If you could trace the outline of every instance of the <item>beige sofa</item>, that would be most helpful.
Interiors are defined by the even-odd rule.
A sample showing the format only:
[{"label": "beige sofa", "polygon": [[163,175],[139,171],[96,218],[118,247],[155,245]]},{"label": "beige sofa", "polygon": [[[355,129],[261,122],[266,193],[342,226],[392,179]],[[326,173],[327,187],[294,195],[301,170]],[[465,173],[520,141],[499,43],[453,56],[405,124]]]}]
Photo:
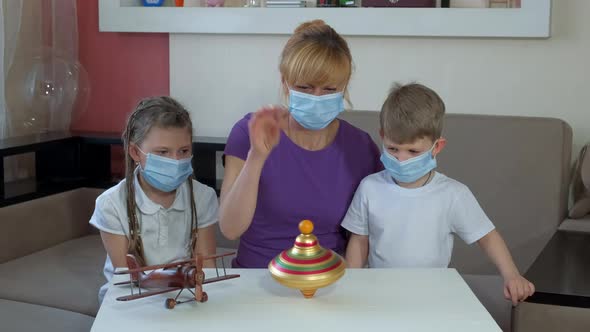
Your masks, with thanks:
[{"label": "beige sofa", "polygon": [[[439,157],[440,171],[467,184],[506,240],[521,272],[527,269],[565,217],[572,136],[570,127],[559,119],[466,115],[447,115],[444,134],[448,140],[447,148]],[[8,330],[36,331],[42,327],[44,331],[88,331],[98,308],[96,292],[104,280],[101,272],[105,256],[100,239],[87,225],[94,206],[94,199],[102,191],[84,188],[0,209],[0,220],[4,225],[4,232],[0,234],[0,286],[0,320]],[[465,246],[459,238],[455,243],[452,266],[457,268],[480,300],[504,330],[510,329],[511,305],[502,298],[502,281],[495,269],[477,246]],[[378,112],[346,112],[342,117],[365,130],[378,142]],[[235,247],[237,242],[225,240],[219,235],[218,246],[223,247]]]},{"label": "beige sofa", "polygon": [[2,247],[0,251],[0,320],[3,330],[12,331],[89,331],[98,310],[97,290],[105,282],[101,272],[106,255],[99,236],[87,223],[94,208],[94,200],[102,190],[83,188],[5,207],[0,209],[0,221],[4,226],[0,236]]}]

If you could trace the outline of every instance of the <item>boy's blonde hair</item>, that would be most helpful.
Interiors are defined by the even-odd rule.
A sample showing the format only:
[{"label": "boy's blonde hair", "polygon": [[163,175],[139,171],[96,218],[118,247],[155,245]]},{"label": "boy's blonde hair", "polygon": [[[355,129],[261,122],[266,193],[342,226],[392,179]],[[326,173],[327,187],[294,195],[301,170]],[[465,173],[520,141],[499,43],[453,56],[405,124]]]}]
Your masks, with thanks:
[{"label": "boy's blonde hair", "polygon": [[[192,136],[192,130],[193,126],[188,112],[182,105],[172,98],[167,96],[162,96],[143,99],[138,104],[135,109],[129,117],[124,131],[122,137],[125,153],[126,167],[127,214],[130,234],[128,252],[136,257],[140,265],[145,265],[145,259],[143,249],[143,245],[140,233],[140,220],[137,214],[137,208],[135,200],[135,182],[134,171],[137,166],[130,155],[129,150],[131,144],[140,145],[153,127],[166,128],[185,128],[188,134]],[[191,249],[191,256],[197,240],[197,213],[194,200],[193,185],[193,174],[187,178],[190,193],[191,219],[191,225],[192,229],[190,237]]]},{"label": "boy's blonde hair", "polygon": [[302,24],[295,29],[294,33],[287,42],[281,54],[279,70],[286,83],[291,86],[297,82],[303,82],[318,86],[331,84],[338,85],[343,84],[347,85],[350,79],[352,71],[352,57],[347,42],[331,27],[321,20],[314,20]]},{"label": "boy's blonde hair", "polygon": [[444,103],[435,91],[423,85],[415,83],[404,85],[396,83],[389,94],[381,109],[380,116],[380,125],[385,137],[394,142],[400,144],[410,143],[421,138],[429,138],[433,141],[441,137],[445,107]]}]

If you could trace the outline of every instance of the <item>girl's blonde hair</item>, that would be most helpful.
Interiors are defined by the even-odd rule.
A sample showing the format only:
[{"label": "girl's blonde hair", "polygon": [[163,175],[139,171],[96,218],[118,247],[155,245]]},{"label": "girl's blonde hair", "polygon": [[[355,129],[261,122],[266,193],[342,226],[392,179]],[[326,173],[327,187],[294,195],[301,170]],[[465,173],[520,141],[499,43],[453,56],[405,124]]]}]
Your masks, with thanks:
[{"label": "girl's blonde hair", "polygon": [[332,84],[338,85],[345,84],[345,97],[348,101],[347,86],[352,73],[352,57],[347,42],[331,27],[321,20],[314,20],[302,24],[295,29],[294,33],[287,42],[281,55],[279,69],[283,79],[290,87],[297,82],[303,82],[317,86]]},{"label": "girl's blonde hair", "polygon": [[[133,112],[129,117],[124,131],[122,137],[125,153],[125,162],[127,201],[127,210],[129,226],[129,243],[128,252],[136,256],[137,260],[141,265],[145,265],[145,261],[135,198],[134,175],[134,171],[137,166],[129,153],[130,144],[140,145],[153,127],[164,128],[186,128],[188,133],[192,136],[192,122],[186,109],[179,103],[171,97],[163,96],[148,98],[140,101]],[[190,237],[191,251],[191,256],[195,247],[197,236],[197,214],[194,197],[193,188],[193,174],[187,180],[189,185],[191,212],[191,233]]]}]

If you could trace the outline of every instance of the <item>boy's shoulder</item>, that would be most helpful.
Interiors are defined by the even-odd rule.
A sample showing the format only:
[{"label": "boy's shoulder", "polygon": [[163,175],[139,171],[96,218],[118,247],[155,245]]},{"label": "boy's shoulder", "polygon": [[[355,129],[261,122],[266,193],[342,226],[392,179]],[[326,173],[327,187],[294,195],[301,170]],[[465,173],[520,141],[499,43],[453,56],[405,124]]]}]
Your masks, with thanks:
[{"label": "boy's shoulder", "polygon": [[359,185],[359,190],[368,190],[385,184],[389,184],[393,183],[393,181],[387,170],[383,170],[376,173],[371,174],[362,179]]},{"label": "boy's shoulder", "polygon": [[[433,188],[454,193],[458,193],[468,191],[470,191],[466,185],[457,180],[447,176],[443,173],[435,172],[433,180],[430,184]],[[395,183],[389,174],[387,170],[382,170],[382,171],[368,175],[361,182],[358,189],[364,191],[373,189],[383,185],[394,185]]]},{"label": "boy's shoulder", "polygon": [[470,190],[468,186],[457,180],[453,178],[449,177],[442,173],[436,172],[436,174],[433,181],[437,186],[450,193],[458,193],[469,192]]}]

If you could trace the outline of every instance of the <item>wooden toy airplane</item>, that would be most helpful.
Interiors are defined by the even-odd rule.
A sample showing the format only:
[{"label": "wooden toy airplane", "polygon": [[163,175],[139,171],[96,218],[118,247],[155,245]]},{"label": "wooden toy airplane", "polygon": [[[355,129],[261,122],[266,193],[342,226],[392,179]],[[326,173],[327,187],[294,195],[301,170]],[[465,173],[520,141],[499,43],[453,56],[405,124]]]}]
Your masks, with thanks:
[{"label": "wooden toy airplane", "polygon": [[[175,298],[170,298],[166,299],[165,304],[166,308],[172,309],[178,304],[191,301],[206,302],[208,298],[207,293],[203,291],[202,285],[240,277],[240,274],[227,274],[223,258],[235,254],[232,252],[223,254],[207,256],[198,255],[192,259],[172,263],[140,267],[133,255],[126,255],[127,263],[129,269],[115,272],[114,274],[129,274],[131,281],[115,283],[114,285],[124,285],[129,284],[131,289],[131,295],[119,297],[117,301],[129,301],[178,290],[179,291]],[[209,260],[214,260],[215,264],[216,276],[206,279],[203,269],[203,262]],[[189,300],[183,301],[178,301],[178,298],[185,289],[192,293],[194,297]],[[217,266],[217,259],[221,259],[223,274],[219,274],[219,269]],[[142,288],[151,289],[156,289],[148,292],[142,292]],[[134,286],[138,288],[138,293],[135,295],[133,290]],[[194,287],[194,292],[190,289]]]}]

